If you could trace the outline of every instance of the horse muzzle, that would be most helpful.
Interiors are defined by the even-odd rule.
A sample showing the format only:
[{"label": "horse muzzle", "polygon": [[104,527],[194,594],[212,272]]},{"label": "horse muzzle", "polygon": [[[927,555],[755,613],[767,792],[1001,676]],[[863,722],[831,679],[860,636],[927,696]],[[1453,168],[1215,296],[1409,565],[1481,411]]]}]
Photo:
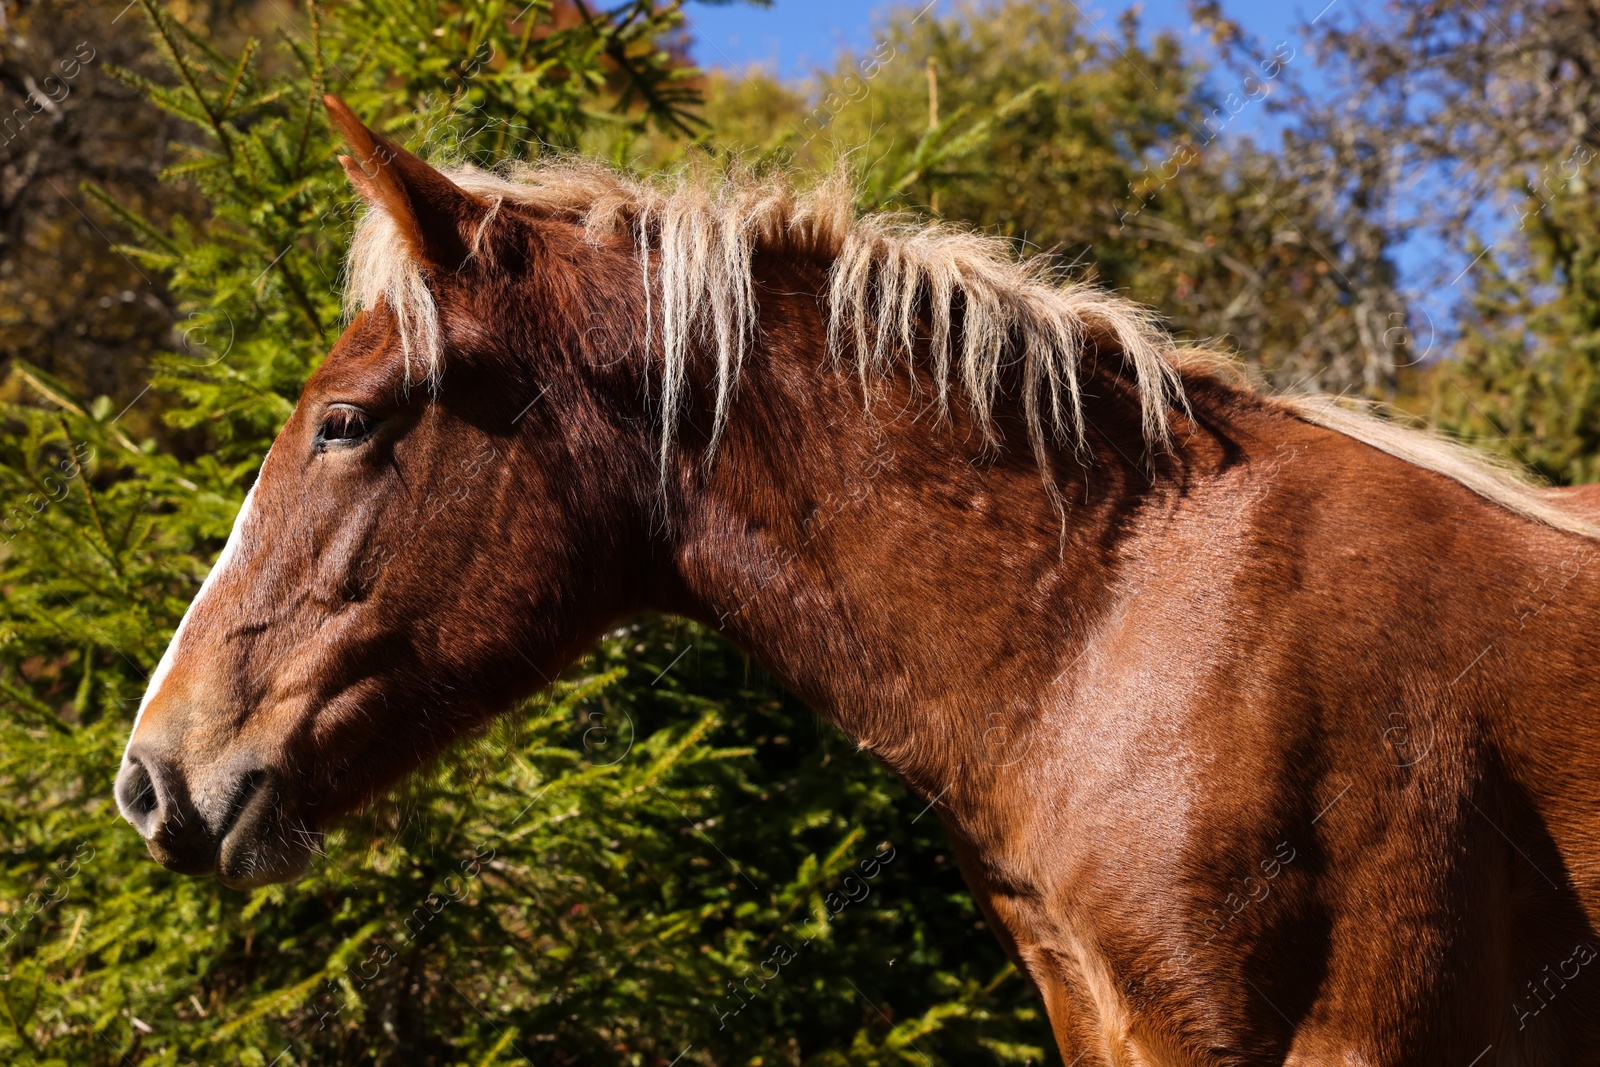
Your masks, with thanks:
[{"label": "horse muzzle", "polygon": [[147,746],[133,745],[126,754],[114,790],[121,813],[145,840],[152,857],[172,871],[190,875],[213,875],[232,888],[249,888],[271,883],[293,881],[306,871],[321,835],[290,822],[280,777],[270,769],[250,764],[221,772],[198,793],[175,761]]}]

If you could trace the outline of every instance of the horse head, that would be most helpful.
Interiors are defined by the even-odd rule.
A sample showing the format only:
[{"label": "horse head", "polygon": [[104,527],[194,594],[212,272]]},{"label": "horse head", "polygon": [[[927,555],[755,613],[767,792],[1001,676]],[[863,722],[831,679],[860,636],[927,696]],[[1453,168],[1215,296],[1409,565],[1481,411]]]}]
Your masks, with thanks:
[{"label": "horse head", "polygon": [[290,879],[304,871],[325,827],[554,674],[610,622],[639,601],[639,561],[649,555],[649,503],[634,488],[652,483],[651,447],[637,427],[604,403],[604,393],[628,388],[625,361],[605,357],[578,323],[617,322],[632,306],[607,294],[636,279],[630,249],[589,241],[569,222],[531,218],[467,191],[410,153],[368,130],[336,99],[328,107],[354,153],[341,159],[367,206],[365,262],[377,288],[312,376],[260,469],[226,544],[149,681],[116,784],[118,805],[162,863],[178,872],[213,873],[235,887]]}]

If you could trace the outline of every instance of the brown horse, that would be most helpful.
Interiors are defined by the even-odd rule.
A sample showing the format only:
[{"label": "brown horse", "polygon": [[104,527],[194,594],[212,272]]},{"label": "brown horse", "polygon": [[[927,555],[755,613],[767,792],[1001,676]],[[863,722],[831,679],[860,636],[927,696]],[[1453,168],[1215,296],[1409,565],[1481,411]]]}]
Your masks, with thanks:
[{"label": "brown horse", "polygon": [[1584,517],[1595,501],[1532,489],[1439,440],[1340,407],[1262,397],[1171,345],[1127,302],[1051,280],[986,238],[890,217],[854,218],[849,189],[831,182],[808,194],[751,177],[635,181],[594,165],[553,164],[508,175],[436,170],[370,131],[330,98],[367,211],[351,253],[352,320],[275,442],[224,550],[151,680],[116,789],[122,810],[166,866],[247,887],[301,874],[323,828],[556,674],[608,625],[649,608],[714,625],[935,804],[974,894],[1043,999],[1065,1062],[1084,1064],[1600,1064],[1600,640],[1600,545]]}]

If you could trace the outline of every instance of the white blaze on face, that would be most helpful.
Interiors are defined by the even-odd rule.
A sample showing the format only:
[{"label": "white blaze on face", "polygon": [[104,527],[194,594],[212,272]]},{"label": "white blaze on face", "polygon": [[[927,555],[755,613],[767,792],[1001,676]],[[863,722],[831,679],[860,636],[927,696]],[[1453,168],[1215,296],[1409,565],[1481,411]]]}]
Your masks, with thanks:
[{"label": "white blaze on face", "polygon": [[201,588],[186,610],[154,672],[150,677],[124,752],[124,763],[145,711],[155,699],[175,659],[189,619],[211,591],[217,578],[224,573],[232,563],[241,542],[244,528],[251,514],[253,497],[261,479],[258,474],[239,511],[224,547],[202,584]]}]

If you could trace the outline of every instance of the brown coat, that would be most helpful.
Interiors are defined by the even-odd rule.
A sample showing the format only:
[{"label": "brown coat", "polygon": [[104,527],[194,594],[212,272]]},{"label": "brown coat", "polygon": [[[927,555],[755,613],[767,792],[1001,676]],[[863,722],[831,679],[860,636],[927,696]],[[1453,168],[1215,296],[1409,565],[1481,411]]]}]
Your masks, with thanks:
[{"label": "brown coat", "polygon": [[[607,625],[645,608],[681,613],[720,630],[907,781],[944,820],[971,889],[1044,1001],[1067,1064],[1600,1064],[1600,694],[1593,620],[1600,617],[1600,546],[1577,516],[1600,514],[1593,492],[1469,491],[1477,469],[1419,466],[1270,399],[1191,367],[1149,427],[1150,366],[1120,342],[1115,312],[1081,311],[1082,435],[1039,433],[1032,356],[1003,336],[988,405],[942,404],[927,346],[869,376],[838,363],[837,274],[827,248],[757,241],[749,269],[760,330],[735,378],[718,378],[714,330],[691,334],[674,437],[661,438],[663,349],[631,342],[654,334],[632,238],[598,231],[546,204],[505,202],[464,179],[465,192],[330,104],[355,153],[352,172],[438,304],[438,351],[381,299],[360,314],[316,375],[275,445],[232,542],[153,680],[117,786],[123,810],[169,866],[246,885],[295,877],[317,831],[558,671]],[[908,310],[924,346],[940,318],[931,287]],[[948,330],[977,332],[980,293],[962,289]],[[409,375],[401,351],[447,362],[433,390]],[[895,323],[842,342],[852,360]]]}]

